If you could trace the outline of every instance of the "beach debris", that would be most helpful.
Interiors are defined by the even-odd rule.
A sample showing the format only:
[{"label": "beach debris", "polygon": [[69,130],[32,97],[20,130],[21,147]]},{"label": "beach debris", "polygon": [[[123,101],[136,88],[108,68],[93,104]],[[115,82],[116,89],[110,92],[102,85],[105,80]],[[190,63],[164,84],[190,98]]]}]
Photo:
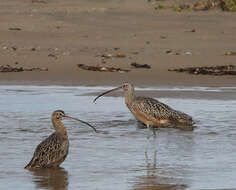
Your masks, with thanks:
[{"label": "beach debris", "polygon": [[119,52],[120,53],[117,53],[114,55],[110,53],[105,53],[100,56],[103,58],[109,59],[113,57],[122,58],[126,57],[127,56],[123,53]]},{"label": "beach debris", "polygon": [[71,52],[69,51],[65,51],[61,54],[64,56],[72,55],[71,54]]},{"label": "beach debris", "polygon": [[117,52],[116,57],[121,58],[123,58],[127,56],[123,53],[118,53]]},{"label": "beach debris", "polygon": [[187,55],[191,55],[193,54],[189,51],[188,51],[183,54]]},{"label": "beach debris", "polygon": [[192,29],[184,31],[187,32],[192,32],[192,33],[196,32],[196,29],[194,28]]},{"label": "beach debris", "polygon": [[220,0],[220,6],[223,11],[233,11],[231,12],[236,11],[236,0]]},{"label": "beach debris", "polygon": [[82,64],[78,64],[77,66],[82,69],[85,70],[93,71],[106,72],[119,72],[121,73],[128,72],[131,70],[125,69],[112,67],[96,66],[90,66]]},{"label": "beach debris", "polygon": [[113,55],[109,53],[104,53],[106,54],[102,54],[101,57],[104,58],[108,59],[113,57]]},{"label": "beach debris", "polygon": [[135,62],[134,62],[130,64],[132,65],[130,66],[137,68],[144,68],[149,69],[152,67],[150,65],[146,64],[139,64]]},{"label": "beach debris", "polygon": [[174,55],[180,55],[180,52],[174,52]]},{"label": "beach debris", "polygon": [[101,62],[102,64],[106,64],[107,63],[105,59],[102,59]]},{"label": "beach debris", "polygon": [[194,4],[193,6],[193,10],[197,11],[202,10],[207,10],[212,9],[219,8],[224,11],[236,11],[236,0],[203,0],[205,1],[200,1]]},{"label": "beach debris", "polygon": [[44,0],[31,0],[32,3],[46,3],[46,1]]},{"label": "beach debris", "polygon": [[175,6],[173,7],[173,11],[179,12],[183,11],[182,10],[178,4],[177,6]]},{"label": "beach debris", "polygon": [[[27,68],[19,67],[15,67],[8,65],[0,65],[0,72],[16,72],[31,71],[48,71],[48,68],[44,67],[40,67],[42,68],[38,67]],[[16,66],[18,63],[19,62],[15,62]]]},{"label": "beach debris", "polygon": [[168,36],[161,35],[160,38],[162,39],[166,39],[167,37]]},{"label": "beach debris", "polygon": [[220,5],[222,0],[204,0],[202,1],[196,2],[193,6],[193,10],[198,11],[202,11],[206,10],[213,9],[221,7]]},{"label": "beach debris", "polygon": [[153,3],[161,1],[166,1],[164,0],[147,0],[147,2],[152,2]]},{"label": "beach debris", "polygon": [[41,47],[40,46],[36,46],[34,47],[30,47],[30,50],[33,51],[37,51],[41,49]]},{"label": "beach debris", "polygon": [[56,59],[59,58],[57,56],[51,53],[47,55],[49,56],[47,57],[52,57]]},{"label": "beach debris", "polygon": [[14,51],[18,50],[17,49],[17,47],[13,46],[10,48]]},{"label": "beach debris", "polygon": [[236,52],[230,51],[228,51],[223,54],[226,56],[236,56]]},{"label": "beach debris", "polygon": [[191,9],[191,5],[187,3],[182,3],[179,5],[180,9],[184,10],[182,9]]},{"label": "beach debris", "polygon": [[24,71],[48,71],[48,68],[46,67],[34,67],[30,68],[23,68]]},{"label": "beach debris", "polygon": [[213,9],[219,8],[223,11],[236,11],[236,0],[201,0],[199,1],[194,4],[193,3],[192,9],[195,11],[203,11]]},{"label": "beach debris", "polygon": [[173,10],[179,12],[184,11],[182,10],[186,10],[191,11],[192,9],[192,5],[187,3],[181,3],[178,5],[173,7]]},{"label": "beach debris", "polygon": [[173,53],[172,52],[172,50],[169,49],[164,52],[167,54]]},{"label": "beach debris", "polygon": [[169,49],[165,51],[166,54],[179,55],[180,55],[180,52],[171,50],[172,49]]},{"label": "beach debris", "polygon": [[200,0],[194,3],[189,3],[181,2],[177,4],[173,5],[161,4],[157,1],[156,2],[152,2],[153,5],[155,10],[166,9],[171,9],[174,11],[180,12],[185,10],[186,11],[193,11],[191,10],[198,11],[204,11],[214,9],[220,9],[223,11],[232,11],[230,12],[236,11],[236,0]]},{"label": "beach debris", "polygon": [[0,65],[0,72],[20,72],[24,71],[23,67],[13,67],[9,65]]},{"label": "beach debris", "polygon": [[48,48],[48,51],[58,51],[60,49],[56,47],[57,48]]},{"label": "beach debris", "polygon": [[169,49],[165,50],[166,55],[167,54],[174,55],[192,55],[192,52],[188,51],[184,52],[183,50],[174,50]]},{"label": "beach debris", "polygon": [[236,66],[234,65],[225,65],[221,66],[217,66],[201,67],[190,67],[175,69],[168,69],[168,71],[185,72],[190,73],[188,74],[193,74],[198,75],[200,74],[205,75],[213,75],[217,76],[228,75],[236,75]]},{"label": "beach debris", "polygon": [[21,31],[22,29],[18,27],[10,27],[9,30],[17,31]]},{"label": "beach debris", "polygon": [[162,4],[159,4],[153,8],[156,10],[160,9],[164,9],[168,8],[168,7]]}]

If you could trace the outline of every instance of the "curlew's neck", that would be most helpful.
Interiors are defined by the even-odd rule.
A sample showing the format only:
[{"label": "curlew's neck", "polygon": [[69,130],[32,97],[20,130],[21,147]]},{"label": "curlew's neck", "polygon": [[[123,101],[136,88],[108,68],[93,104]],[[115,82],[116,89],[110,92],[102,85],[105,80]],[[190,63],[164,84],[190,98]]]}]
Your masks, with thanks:
[{"label": "curlew's neck", "polygon": [[132,89],[134,88],[130,89],[126,91],[125,92],[125,102],[127,106],[131,105],[131,104],[135,97],[134,93],[134,89]]},{"label": "curlew's neck", "polygon": [[63,121],[53,120],[52,118],[52,121],[53,125],[56,130],[56,132],[64,136],[67,136],[67,133],[66,128],[65,128],[63,123],[61,122]]}]

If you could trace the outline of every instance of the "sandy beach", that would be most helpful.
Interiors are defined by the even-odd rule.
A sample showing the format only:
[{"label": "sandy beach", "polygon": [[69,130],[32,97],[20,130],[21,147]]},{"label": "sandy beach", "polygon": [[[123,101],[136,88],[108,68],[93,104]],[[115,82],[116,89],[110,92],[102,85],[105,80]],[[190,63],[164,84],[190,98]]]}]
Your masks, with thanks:
[{"label": "sandy beach", "polygon": [[[236,86],[235,76],[213,76],[193,75],[182,73],[169,72],[168,69],[195,66],[207,66],[235,64],[235,56],[223,56],[225,51],[236,51],[236,14],[219,10],[201,11],[188,11],[176,12],[171,9],[165,10],[155,10],[152,2],[142,1],[80,1],[70,0],[66,1],[58,0],[33,2],[29,0],[20,1],[14,0],[10,1],[2,0],[0,8],[0,65],[10,65],[14,67],[34,67],[47,68],[49,71],[28,71],[22,72],[0,73],[0,85],[12,84],[29,85],[118,85],[125,81],[129,81],[138,86]],[[131,70],[127,73],[87,71],[78,68],[77,64],[83,64],[91,66],[113,67]],[[152,69],[132,68],[130,63],[146,64],[150,65]],[[117,54],[123,54],[125,57],[116,57]],[[103,55],[113,56],[107,58]]]}]

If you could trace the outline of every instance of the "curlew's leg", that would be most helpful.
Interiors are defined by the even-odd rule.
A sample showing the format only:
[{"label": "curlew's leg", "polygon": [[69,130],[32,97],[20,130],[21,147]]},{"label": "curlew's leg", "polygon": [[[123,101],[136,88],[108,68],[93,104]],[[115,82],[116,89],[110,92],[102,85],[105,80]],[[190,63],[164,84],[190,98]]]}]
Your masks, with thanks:
[{"label": "curlew's leg", "polygon": [[157,134],[158,130],[157,132],[158,128],[157,128],[153,130],[153,134],[154,146],[155,155],[157,152],[157,143],[158,145],[157,138]]},{"label": "curlew's leg", "polygon": [[147,152],[145,150],[145,160],[147,168],[149,168],[150,164],[149,165],[149,160]]},{"label": "curlew's leg", "polygon": [[145,153],[147,153],[149,145],[151,134],[152,133],[151,128],[148,124],[147,126],[148,131],[147,134],[147,142],[146,146]]},{"label": "curlew's leg", "polygon": [[153,129],[153,133],[154,145],[154,152],[155,150],[154,154],[156,154],[157,150],[157,136],[156,132],[157,134],[157,129]]},{"label": "curlew's leg", "polygon": [[154,159],[154,161],[153,168],[156,169],[157,163],[157,153],[156,146],[155,146]]}]

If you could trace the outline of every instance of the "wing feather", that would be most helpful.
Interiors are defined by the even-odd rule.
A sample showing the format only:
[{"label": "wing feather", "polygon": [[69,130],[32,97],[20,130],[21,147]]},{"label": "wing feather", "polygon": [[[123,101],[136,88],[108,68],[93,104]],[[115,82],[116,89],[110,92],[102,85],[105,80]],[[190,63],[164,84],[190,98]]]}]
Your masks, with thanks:
[{"label": "wing feather", "polygon": [[66,156],[68,152],[68,149],[69,145],[62,143],[63,141],[62,137],[58,135],[55,133],[54,133],[48,137],[37,146],[34,153],[32,160],[30,162],[26,167],[26,168],[30,167],[33,168],[49,167],[55,163],[56,163],[63,158],[62,157]]},{"label": "wing feather", "polygon": [[133,102],[131,106],[131,110],[138,110],[142,113],[146,115],[148,115],[157,119],[179,120],[192,120],[192,117],[182,112],[172,109],[171,107],[152,98],[146,97],[136,97],[134,102]]}]

